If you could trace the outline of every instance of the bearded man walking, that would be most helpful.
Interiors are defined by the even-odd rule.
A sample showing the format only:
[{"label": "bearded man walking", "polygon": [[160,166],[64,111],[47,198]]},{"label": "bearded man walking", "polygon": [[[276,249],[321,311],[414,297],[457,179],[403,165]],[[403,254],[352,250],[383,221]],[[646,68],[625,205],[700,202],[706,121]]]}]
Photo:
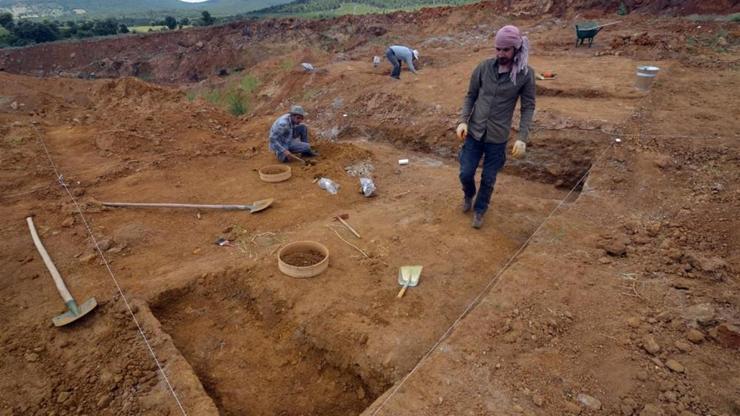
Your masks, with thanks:
[{"label": "bearded man walking", "polygon": [[[509,25],[502,28],[496,33],[495,40],[496,56],[480,63],[473,72],[462,108],[460,122],[456,130],[457,137],[464,142],[459,155],[460,167],[459,177],[464,195],[462,209],[464,213],[474,209],[472,225],[476,229],[481,228],[484,216],[488,208],[496,180],[497,173],[502,169],[506,160],[506,147],[509,137],[513,115],[517,101],[521,99],[521,115],[518,137],[512,149],[512,156],[516,158],[524,156],[528,139],[529,129],[535,110],[535,84],[534,71],[528,64],[529,43],[527,37],[522,35],[517,27]],[[482,157],[483,166],[479,188],[476,192],[475,173]]]}]

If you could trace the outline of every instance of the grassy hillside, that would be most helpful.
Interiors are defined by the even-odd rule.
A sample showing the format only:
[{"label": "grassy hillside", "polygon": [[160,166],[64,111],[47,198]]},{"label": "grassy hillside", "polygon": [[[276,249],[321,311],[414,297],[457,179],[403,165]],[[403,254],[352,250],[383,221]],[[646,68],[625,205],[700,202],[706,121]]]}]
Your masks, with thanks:
[{"label": "grassy hillside", "polygon": [[123,17],[143,17],[160,18],[165,15],[172,15],[176,17],[194,17],[199,15],[201,10],[207,10],[216,17],[237,15],[275,5],[286,3],[288,0],[212,0],[202,3],[193,4],[175,0],[63,0],[47,1],[17,0],[0,0],[0,12],[11,12],[17,17],[33,17],[56,19],[68,19],[76,17],[92,18]]},{"label": "grassy hillside", "polygon": [[263,17],[268,16],[292,16],[315,17],[324,17],[348,14],[356,14],[379,13],[401,10],[412,10],[427,6],[456,5],[474,3],[480,0],[354,0],[350,1],[342,0],[296,0],[289,3],[272,6],[264,9],[248,13],[249,16]]}]

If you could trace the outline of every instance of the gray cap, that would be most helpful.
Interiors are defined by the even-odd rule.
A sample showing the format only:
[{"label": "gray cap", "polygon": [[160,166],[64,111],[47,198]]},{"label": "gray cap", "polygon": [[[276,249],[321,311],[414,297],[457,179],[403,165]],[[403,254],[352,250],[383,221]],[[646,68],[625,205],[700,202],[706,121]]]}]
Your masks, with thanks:
[{"label": "gray cap", "polygon": [[296,105],[292,105],[290,109],[290,114],[296,115],[300,115],[305,117],[307,114],[303,108],[302,106]]}]

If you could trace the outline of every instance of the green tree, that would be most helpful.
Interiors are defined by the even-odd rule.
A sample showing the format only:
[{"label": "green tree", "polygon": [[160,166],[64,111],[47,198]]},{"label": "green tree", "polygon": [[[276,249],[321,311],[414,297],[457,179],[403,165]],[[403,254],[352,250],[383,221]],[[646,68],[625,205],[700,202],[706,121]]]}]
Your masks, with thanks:
[{"label": "green tree", "polygon": [[205,26],[209,26],[213,24],[214,20],[210,13],[208,11],[204,10],[201,14],[201,25]]},{"label": "green tree", "polygon": [[14,25],[13,16],[13,14],[9,13],[0,13],[0,25],[9,31],[11,31]]},{"label": "green tree", "polygon": [[180,25],[183,26],[187,26],[191,24],[190,19],[186,17],[180,20]]},{"label": "green tree", "polygon": [[113,35],[118,32],[118,26],[114,19],[109,18],[109,19],[95,21],[92,32],[97,36]]},{"label": "green tree", "polygon": [[122,23],[120,24],[119,25],[118,32],[121,33],[129,33],[129,30],[126,24]]},{"label": "green tree", "polygon": [[20,44],[26,44],[30,42],[41,43],[54,41],[59,38],[59,34],[55,26],[44,23],[35,22],[23,19],[18,21],[14,28],[13,33],[20,41]]},{"label": "green tree", "polygon": [[0,27],[0,48],[10,46],[16,44],[17,39],[13,34],[13,33],[1,26]]},{"label": "green tree", "polygon": [[69,35],[75,35],[79,29],[79,28],[78,24],[74,21],[68,21],[65,23],[66,29],[66,33]]},{"label": "green tree", "polygon": [[166,16],[164,20],[164,25],[166,26],[171,30],[175,29],[177,26],[177,21],[174,17],[170,16]]}]

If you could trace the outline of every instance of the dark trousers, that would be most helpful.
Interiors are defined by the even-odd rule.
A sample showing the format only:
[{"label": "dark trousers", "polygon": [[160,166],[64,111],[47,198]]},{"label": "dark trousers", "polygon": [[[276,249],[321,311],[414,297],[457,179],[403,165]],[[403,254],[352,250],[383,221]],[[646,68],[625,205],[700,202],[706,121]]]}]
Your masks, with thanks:
[{"label": "dark trousers", "polygon": [[304,143],[308,143],[308,130],[306,125],[304,124],[301,124],[294,126],[292,130],[292,136],[294,139],[298,139],[302,142]]},{"label": "dark trousers", "polygon": [[[476,212],[482,214],[486,212],[491,198],[496,180],[497,173],[502,169],[506,160],[506,143],[497,144],[495,143],[486,143],[474,139],[468,134],[459,155],[460,171],[459,177],[465,197],[471,199],[476,196],[475,202],[473,207]],[[483,159],[483,166],[480,183],[480,187],[476,195],[475,173],[482,157]]]},{"label": "dark trousers", "polygon": [[401,62],[398,58],[394,53],[392,49],[388,48],[386,52],[386,57],[393,66],[392,72],[391,73],[391,77],[398,79],[400,79],[401,66]]}]

